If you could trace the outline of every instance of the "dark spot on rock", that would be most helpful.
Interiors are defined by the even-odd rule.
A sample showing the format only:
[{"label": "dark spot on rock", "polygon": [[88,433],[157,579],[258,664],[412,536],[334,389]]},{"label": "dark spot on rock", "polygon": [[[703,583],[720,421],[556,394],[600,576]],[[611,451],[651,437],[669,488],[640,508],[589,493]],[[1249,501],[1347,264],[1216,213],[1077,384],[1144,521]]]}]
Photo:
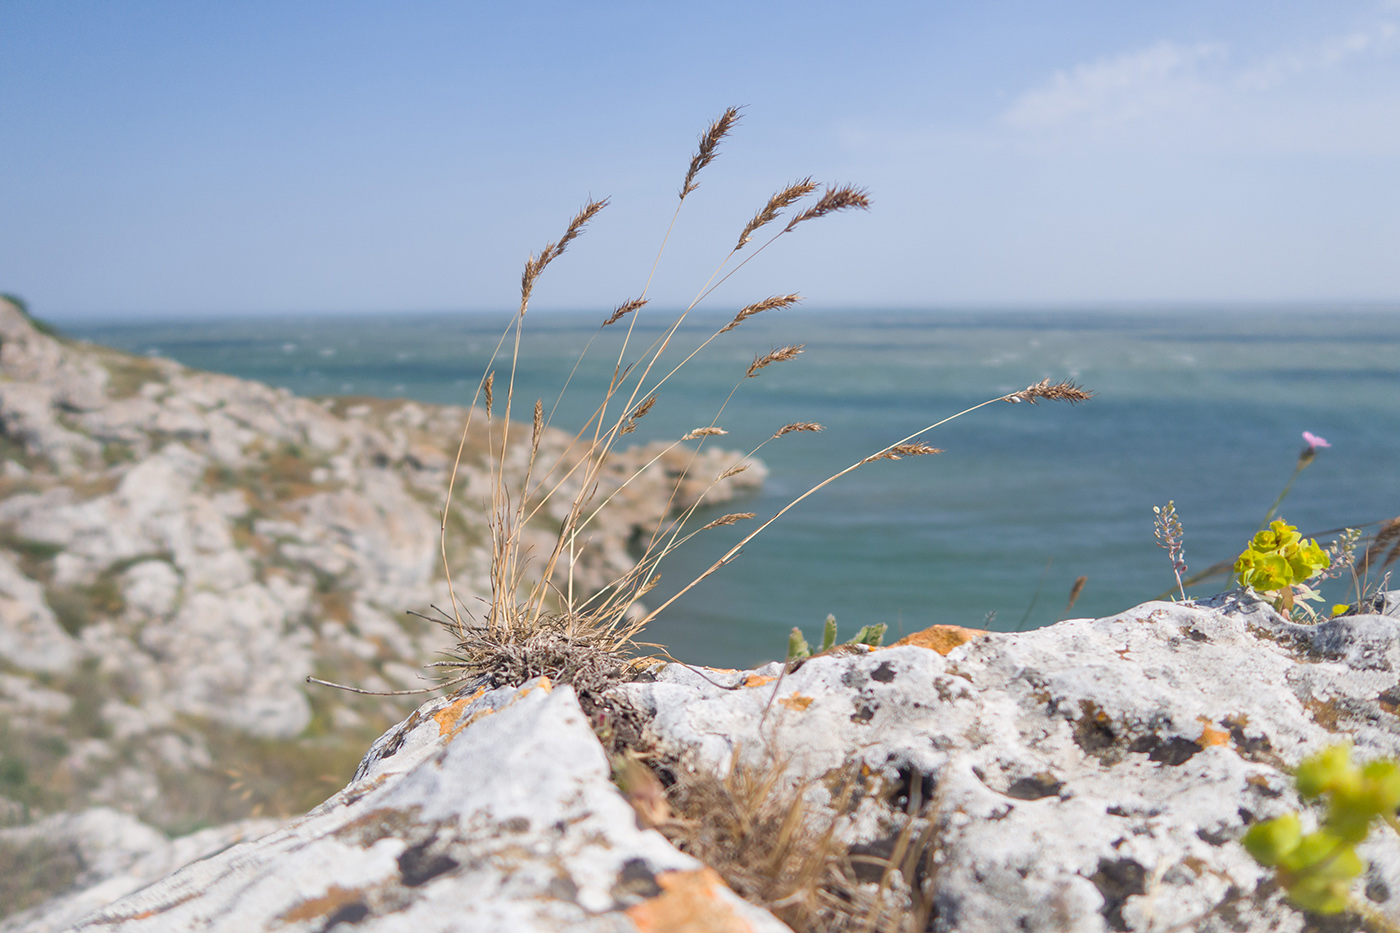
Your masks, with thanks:
[{"label": "dark spot on rock", "polygon": [[1205,633],[1198,630],[1199,629],[1192,628],[1185,633],[1192,640],[1198,642],[1203,642],[1208,641],[1208,637]]},{"label": "dark spot on rock", "polygon": [[1374,903],[1384,903],[1390,899],[1391,894],[1388,886],[1382,878],[1378,877],[1373,877],[1368,879],[1364,891],[1366,897]]},{"label": "dark spot on rock", "polygon": [[1256,814],[1252,811],[1242,807],[1237,809],[1237,814],[1240,818],[1243,825],[1248,826],[1253,824],[1257,819]]},{"label": "dark spot on rock", "polygon": [[363,902],[354,902],[342,906],[329,916],[326,923],[321,932],[326,933],[341,924],[354,925],[365,919],[370,913],[369,909]]},{"label": "dark spot on rock", "polygon": [[1096,873],[1088,879],[1097,887],[1105,901],[1100,911],[1111,930],[1126,931],[1130,929],[1122,914],[1123,907],[1129,897],[1144,894],[1146,890],[1146,872],[1144,867],[1132,859],[1120,859],[1114,860],[1100,859]]},{"label": "dark spot on rock", "polygon": [[857,723],[866,723],[871,722],[879,706],[859,698],[855,701],[856,709],[850,717],[851,721]]},{"label": "dark spot on rock", "polygon": [[1212,846],[1221,846],[1231,841],[1235,838],[1233,834],[1223,830],[1211,831],[1204,828],[1199,828],[1196,833],[1198,838]]},{"label": "dark spot on rock", "polygon": [[1132,814],[1121,806],[1115,805],[1107,808],[1107,814],[1118,817],[1127,818],[1132,816]]},{"label": "dark spot on rock", "polygon": [[611,893],[615,901],[625,905],[656,896],[662,893],[654,873],[643,858],[631,858],[624,863],[612,888]]},{"label": "dark spot on rock", "polygon": [[1221,721],[1221,725],[1225,726],[1228,730],[1235,750],[1242,756],[1250,760],[1259,760],[1270,756],[1273,751],[1272,743],[1266,735],[1248,736],[1244,730],[1248,720],[1242,716],[1231,716]]},{"label": "dark spot on rock", "polygon": [[397,861],[403,885],[407,887],[417,887],[438,876],[457,868],[460,863],[446,854],[430,852],[430,846],[436,840],[430,836],[428,840],[408,848],[398,857]]},{"label": "dark spot on rock", "polygon": [[993,811],[986,817],[987,821],[992,822],[1001,821],[1011,814],[1014,810],[1014,806],[1008,804]]},{"label": "dark spot on rock", "polygon": [[909,764],[899,766],[897,773],[897,780],[889,798],[892,807],[907,811],[911,809],[915,811],[932,798],[935,786],[934,775],[919,771]]},{"label": "dark spot on rock", "polygon": [[1191,740],[1179,736],[1171,738],[1149,753],[1149,760],[1160,762],[1170,766],[1179,766],[1203,750],[1201,745]]},{"label": "dark spot on rock", "polygon": [[551,879],[546,889],[547,895],[553,899],[565,901],[575,901],[578,893],[578,886],[570,876],[557,876]]},{"label": "dark spot on rock", "polygon": [[517,834],[529,831],[530,827],[530,822],[528,818],[524,817],[514,817],[509,819],[502,824],[504,830],[508,832]]},{"label": "dark spot on rock", "polygon": [[1080,700],[1081,716],[1075,725],[1074,739],[1081,749],[1088,753],[1097,753],[1114,745],[1118,737],[1107,714],[1089,700]]},{"label": "dark spot on rock", "polygon": [[1268,798],[1276,798],[1282,795],[1282,791],[1271,786],[1267,778],[1259,773],[1246,778],[1246,784],[1262,795]]},{"label": "dark spot on rock", "polygon": [[883,683],[890,683],[896,678],[896,672],[889,662],[881,662],[879,666],[872,672],[871,677],[874,680]]},{"label": "dark spot on rock", "polygon": [[1172,766],[1183,764],[1202,750],[1202,746],[1191,740],[1178,736],[1163,740],[1155,734],[1148,734],[1135,739],[1129,746],[1129,752],[1146,753],[1151,761],[1163,763]]},{"label": "dark spot on rock", "polygon": [[1383,711],[1395,715],[1400,715],[1400,687],[1394,687],[1381,693],[1377,696],[1377,700]]},{"label": "dark spot on rock", "polygon": [[1007,796],[1017,799],[1026,800],[1035,800],[1058,795],[1064,785],[1050,771],[1044,771],[1028,777],[1022,777],[1011,783],[1006,792]]},{"label": "dark spot on rock", "polygon": [[841,678],[843,686],[857,690],[864,686],[868,679],[868,675],[862,670],[855,667],[851,667],[844,671]]}]

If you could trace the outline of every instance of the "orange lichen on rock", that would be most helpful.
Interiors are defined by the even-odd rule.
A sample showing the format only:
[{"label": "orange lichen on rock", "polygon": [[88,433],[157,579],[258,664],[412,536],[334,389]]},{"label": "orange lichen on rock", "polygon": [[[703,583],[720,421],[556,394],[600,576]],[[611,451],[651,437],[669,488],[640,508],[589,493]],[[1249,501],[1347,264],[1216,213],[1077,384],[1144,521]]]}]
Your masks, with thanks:
[{"label": "orange lichen on rock", "polygon": [[935,625],[907,636],[889,646],[894,647],[910,645],[929,649],[946,656],[951,650],[980,636],[988,634],[986,630],[978,630],[952,625]]},{"label": "orange lichen on rock", "polygon": [[457,700],[433,714],[433,719],[437,722],[439,729],[439,735],[443,736],[458,730],[458,722],[466,707],[486,692],[484,686],[472,694]]},{"label": "orange lichen on rock", "polygon": [[743,681],[743,686],[748,687],[757,687],[771,682],[777,679],[777,677],[765,675],[749,674],[747,678]]},{"label": "orange lichen on rock", "polygon": [[789,696],[778,699],[778,703],[789,709],[800,711],[806,710],[814,700],[814,697],[806,696],[795,693]]},{"label": "orange lichen on rock", "polygon": [[752,927],[732,906],[717,896],[716,888],[723,888],[723,881],[712,869],[703,868],[693,871],[671,871],[658,874],[657,881],[663,892],[626,910],[627,915],[642,933],[752,933]]},{"label": "orange lichen on rock", "polygon": [[1201,736],[1196,740],[1197,744],[1204,747],[1228,745],[1230,741],[1230,734],[1225,731],[1214,728],[1208,724],[1204,724]]}]

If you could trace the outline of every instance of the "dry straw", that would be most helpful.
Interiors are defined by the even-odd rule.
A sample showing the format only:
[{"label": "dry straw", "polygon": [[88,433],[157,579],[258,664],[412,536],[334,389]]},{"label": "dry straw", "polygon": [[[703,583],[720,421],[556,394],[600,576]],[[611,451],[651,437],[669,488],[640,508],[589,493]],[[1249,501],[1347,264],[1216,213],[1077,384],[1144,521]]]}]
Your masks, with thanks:
[{"label": "dry straw", "polygon": [[[803,352],[803,344],[789,344],[755,355],[710,423],[680,433],[639,468],[620,479],[608,467],[617,442],[662,405],[660,389],[712,342],[762,313],[791,308],[802,299],[792,292],[750,302],[673,365],[661,365],[688,314],[747,263],[809,221],[871,206],[866,191],[850,185],[831,186],[805,208],[797,207],[819,187],[808,177],[779,189],[742,228],[736,242],[688,304],[644,350],[633,345],[638,320],[679,212],[740,115],[730,107],[703,133],[679,191],[679,202],[641,293],[615,307],[599,329],[624,322],[611,379],[589,418],[565,441],[545,443],[553,411],[536,398],[527,440],[512,419],[524,321],[541,274],[579,237],[608,201],[590,201],[572,218],[561,237],[527,259],[522,273],[520,307],[500,336],[463,427],[442,512],[440,552],[452,604],[437,612],[458,643],[449,656],[428,666],[441,674],[441,688],[462,683],[519,684],[540,674],[573,685],[586,713],[602,721],[615,712],[606,692],[628,676],[629,657],[643,628],[681,596],[737,557],[745,546],[791,509],[848,473],[875,462],[942,453],[922,439],[929,431],[994,402],[1087,401],[1093,394],[1070,382],[1042,381],[935,422],[857,460],[800,495],[758,525],[702,573],[649,612],[638,601],[656,586],[665,557],[699,533],[756,519],[755,512],[730,512],[695,529],[697,513],[721,484],[747,470],[764,446],[792,434],[821,432],[822,425],[809,421],[787,422],[713,476],[694,476],[704,442],[727,433],[718,420],[740,389],[770,366],[790,362]],[[921,930],[929,916],[934,824],[914,801],[889,857],[877,861],[878,886],[857,883],[851,868],[857,860],[840,841],[836,822],[854,799],[845,790],[822,819],[807,814],[801,790],[786,785],[780,768],[731,774],[726,780],[677,784],[668,804],[634,752],[614,733],[606,743],[623,749],[618,778],[641,817],[717,867],[735,889],[772,908],[798,930]],[[576,585],[576,569],[610,502],[686,441],[697,441],[685,468],[672,476],[671,509],[647,534],[636,563],[600,589]],[[455,589],[449,557],[448,526],[464,458],[472,436],[484,439],[489,488],[480,493],[489,518],[489,592],[473,614]],[[548,554],[530,553],[526,531],[548,521],[558,530]],[[766,241],[737,260],[739,251],[790,209],[794,213]],[[698,484],[704,491],[681,504],[681,486]],[[504,373],[504,406],[497,412],[497,370]]]},{"label": "dry straw", "polygon": [[[726,434],[718,419],[743,384],[773,365],[790,362],[803,352],[803,344],[789,344],[756,355],[710,423],[684,432],[636,471],[618,480],[608,470],[614,446],[659,405],[659,390],[714,340],[739,328],[758,314],[791,308],[802,300],[797,293],[780,293],[748,303],[669,368],[660,365],[690,312],[750,261],[809,222],[846,212],[867,210],[872,203],[866,191],[853,185],[831,185],[805,207],[800,205],[820,187],[809,177],[782,186],[743,226],[736,241],[691,301],[644,350],[634,346],[635,327],[679,212],[739,119],[739,108],[728,108],[702,134],[679,191],[679,201],[641,293],[616,306],[599,329],[625,321],[612,377],[592,414],[565,445],[550,444],[548,462],[538,462],[552,413],[539,398],[534,401],[528,441],[517,436],[513,414],[524,324],[535,289],[546,268],[563,254],[609,202],[591,199],[571,218],[562,235],[525,260],[519,308],[500,336],[463,428],[442,512],[439,549],[452,603],[439,613],[459,644],[452,656],[436,665],[448,686],[481,675],[503,682],[534,670],[558,678],[575,668],[586,673],[614,669],[646,625],[681,596],[735,558],[746,544],[802,501],[853,470],[874,462],[942,453],[922,437],[945,423],[993,402],[1086,401],[1092,394],[1072,383],[1044,380],[938,421],[865,456],[801,494],[751,531],[711,566],[654,609],[644,611],[637,600],[655,586],[665,557],[698,533],[755,517],[750,513],[732,513],[695,529],[691,522],[716,487],[744,471],[765,445],[791,434],[822,431],[822,425],[800,420],[783,425],[735,462],[710,477],[693,477],[699,446],[674,481],[670,504],[678,508],[681,484],[701,485],[703,492],[659,522],[646,537],[635,565],[601,588],[585,588],[576,582],[576,570],[599,520],[613,499],[682,443]],[[458,595],[449,560],[448,527],[463,461],[474,428],[485,440],[489,487],[485,497],[490,542],[489,593],[474,614]],[[532,553],[525,532],[547,519],[559,529],[549,553]],[[737,259],[740,250],[791,210],[789,218],[766,241]],[[497,409],[497,371],[504,372],[504,406]],[[591,660],[565,663],[560,659],[571,650]],[[521,457],[511,452],[528,443]]]},{"label": "dry straw", "polygon": [[[792,433],[821,431],[821,424],[799,420],[782,426],[741,458],[711,477],[692,477],[695,459],[675,479],[671,504],[677,505],[680,483],[700,481],[705,491],[650,530],[636,564],[603,588],[587,592],[576,584],[575,571],[598,519],[616,496],[682,441],[705,441],[726,432],[718,423],[728,399],[710,424],[689,430],[640,469],[618,482],[604,483],[609,458],[620,438],[635,431],[640,420],[658,407],[659,389],[712,342],[759,314],[791,308],[802,300],[797,293],[780,293],[751,302],[667,369],[659,365],[689,313],[749,261],[808,222],[871,206],[867,191],[852,185],[832,185],[801,207],[820,187],[809,177],[787,184],[774,193],[741,229],[734,245],[690,302],[645,350],[633,346],[637,321],[682,205],[699,186],[698,175],[713,162],[740,117],[739,108],[728,108],[702,134],[679,191],[679,202],[642,292],[616,306],[600,327],[626,322],[612,377],[592,415],[550,464],[536,463],[549,416],[540,400],[535,401],[524,476],[511,473],[512,416],[523,325],[539,277],[582,233],[609,201],[591,199],[570,221],[561,237],[527,259],[522,273],[520,308],[501,336],[463,432],[456,461],[460,468],[474,417],[485,417],[489,465],[490,593],[479,616],[473,616],[455,592],[448,558],[447,528],[456,486],[456,467],[449,485],[440,536],[443,566],[452,596],[449,623],[460,649],[444,664],[452,683],[474,675],[536,670],[519,658],[538,642],[540,655],[556,659],[548,671],[558,677],[560,645],[598,658],[592,667],[609,667],[603,658],[624,655],[642,628],[676,599],[736,557],[742,547],[798,503],[858,467],[877,461],[941,453],[921,436],[952,419],[943,419],[868,455],[808,490],[762,523],[677,594],[649,612],[642,611],[637,599],[655,585],[663,559],[697,533],[756,517],[750,512],[731,513],[691,531],[690,522],[715,487],[746,470],[753,457],[768,443]],[[1091,394],[1071,383],[1044,381],[994,400],[1035,403],[1041,400],[1085,401]],[[565,514],[551,552],[526,558],[523,532],[543,514]],[[729,395],[770,366],[795,360],[804,348],[795,342],[756,355]],[[493,407],[497,363],[507,368],[504,409],[498,417]],[[738,252],[790,210],[790,217],[766,241],[737,261]],[[545,507],[557,496],[568,496],[566,508]]]}]

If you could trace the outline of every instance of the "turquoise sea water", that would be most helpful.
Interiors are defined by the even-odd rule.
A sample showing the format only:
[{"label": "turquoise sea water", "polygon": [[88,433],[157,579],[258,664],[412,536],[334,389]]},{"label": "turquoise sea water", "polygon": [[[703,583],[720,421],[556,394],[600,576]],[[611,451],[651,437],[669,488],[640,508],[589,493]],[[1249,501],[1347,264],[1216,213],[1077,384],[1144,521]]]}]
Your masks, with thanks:
[{"label": "turquoise sea water", "polygon": [[[1321,309],[1044,313],[785,310],[752,319],[711,346],[662,388],[656,409],[642,421],[636,438],[670,437],[710,421],[737,382],[742,385],[719,419],[725,446],[748,449],[788,421],[820,421],[823,434],[790,434],[762,450],[772,475],[761,495],[714,511],[755,511],[761,521],[819,480],[933,421],[1046,377],[1075,379],[1099,394],[1089,404],[992,405],[926,435],[945,454],[866,465],[800,505],[747,547],[738,559],[666,611],[649,634],[687,661],[736,666],[781,656],[793,624],[815,635],[830,612],[848,635],[867,623],[886,622],[893,638],[939,622],[1010,629],[1048,624],[1061,616],[1075,577],[1089,577],[1072,616],[1111,615],[1173,586],[1169,560],[1154,540],[1152,507],[1174,499],[1186,530],[1186,557],[1193,571],[1238,553],[1292,472],[1306,429],[1332,442],[1302,475],[1280,514],[1309,534],[1400,515],[1400,310]],[[440,403],[467,403],[509,315],[398,314],[124,324],[68,323],[67,331],[106,344],[283,386],[302,394],[405,396]],[[516,397],[552,403],[601,316],[532,313],[528,319]],[[591,411],[616,360],[620,327],[600,335],[553,417],[555,426],[574,427]],[[670,558],[651,605],[700,572],[744,532],[738,527],[710,531]],[[802,356],[742,379],[754,355],[788,343],[806,344]],[[683,327],[675,346],[687,351],[715,329],[716,318],[699,318]],[[667,316],[645,317],[633,343],[649,344]],[[1224,587],[1219,581],[1194,591],[1202,596]]]}]

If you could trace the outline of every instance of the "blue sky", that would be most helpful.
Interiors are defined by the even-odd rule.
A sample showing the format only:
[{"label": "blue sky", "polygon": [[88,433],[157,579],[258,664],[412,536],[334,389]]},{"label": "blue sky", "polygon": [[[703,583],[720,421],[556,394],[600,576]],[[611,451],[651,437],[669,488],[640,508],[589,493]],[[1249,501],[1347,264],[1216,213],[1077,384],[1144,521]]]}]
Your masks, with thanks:
[{"label": "blue sky", "polygon": [[588,195],[614,200],[538,287],[536,308],[607,308],[639,292],[676,202],[676,190],[700,130],[729,104],[745,104],[744,119],[684,207],[651,294],[666,304],[686,301],[728,249],[742,224],[774,189],[799,176],[868,186],[875,209],[811,224],[765,253],[714,295],[721,308],[776,291],[798,291],[824,306],[1007,306],[1400,300],[1400,4],[1397,0],[1108,2],[626,3],[0,3],[0,290],[22,294],[41,317],[503,308],[513,303],[524,257],[555,237]]}]

